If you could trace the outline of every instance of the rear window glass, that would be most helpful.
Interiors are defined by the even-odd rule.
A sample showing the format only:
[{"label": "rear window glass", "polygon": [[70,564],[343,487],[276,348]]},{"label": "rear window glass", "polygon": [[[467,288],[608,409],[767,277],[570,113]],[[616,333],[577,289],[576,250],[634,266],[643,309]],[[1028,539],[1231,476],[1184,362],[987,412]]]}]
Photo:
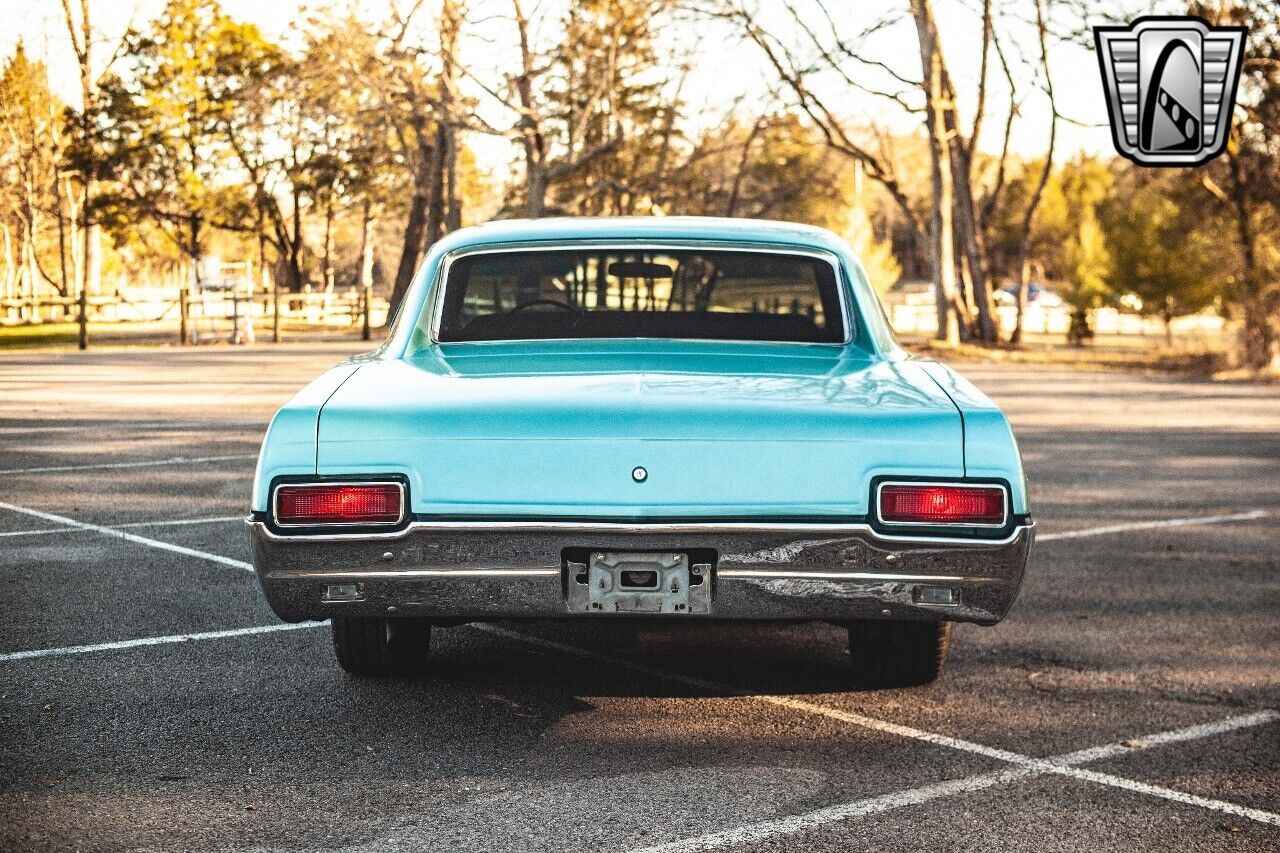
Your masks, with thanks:
[{"label": "rear window glass", "polygon": [[593,249],[480,253],[461,257],[450,265],[444,293],[438,340],[446,342],[572,338],[672,338],[827,343],[840,343],[846,338],[834,268],[823,259],[778,253],[737,251]]}]

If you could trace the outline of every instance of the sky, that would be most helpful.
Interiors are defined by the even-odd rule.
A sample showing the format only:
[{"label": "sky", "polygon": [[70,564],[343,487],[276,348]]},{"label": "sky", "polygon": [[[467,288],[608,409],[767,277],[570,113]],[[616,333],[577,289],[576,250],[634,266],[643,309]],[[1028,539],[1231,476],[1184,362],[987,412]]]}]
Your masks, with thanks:
[{"label": "sky", "polygon": [[[748,106],[767,93],[772,78],[758,49],[713,26],[670,35],[684,44],[696,43],[695,59],[683,89],[692,123],[713,122],[739,97]],[[1061,42],[1051,45],[1050,56],[1060,113],[1069,119],[1058,127],[1059,159],[1081,152],[1099,156],[1113,153],[1096,56],[1084,46]],[[54,87],[71,101],[78,89],[74,60],[67,39],[60,0],[0,0],[0,58],[8,56],[19,38],[31,54],[46,60]],[[980,62],[981,29],[976,0],[934,0],[943,47],[962,99],[962,117],[970,117]],[[1032,157],[1044,151],[1048,130],[1049,106],[1030,75],[1038,50],[1030,24],[1011,23],[1005,32],[1012,57],[1026,57],[1026,63],[1013,58],[1015,81],[1026,96],[1014,127],[1011,148],[1016,153]],[[482,79],[498,82],[511,62],[509,22],[490,14],[480,14],[481,22],[464,45],[464,64]],[[231,16],[257,24],[268,36],[286,41],[296,36],[303,6],[296,0],[222,0],[223,7]],[[91,14],[105,44],[97,52],[103,58],[130,22],[144,22],[157,15],[165,0],[90,0]],[[914,29],[908,19],[875,33],[861,48],[868,58],[884,60],[903,74],[919,75],[919,55]],[[846,87],[830,96],[845,116],[877,123],[895,131],[907,131],[920,121],[883,98],[848,91]],[[838,14],[845,32],[856,33],[885,13],[906,8],[907,0],[836,1],[827,6]],[[982,148],[998,152],[1008,98],[1001,72],[993,73]],[[765,11],[764,21],[783,41],[800,38],[795,25],[782,13],[776,0],[757,0]],[[481,138],[471,141],[481,160],[493,165],[511,160],[514,151],[504,139]],[[359,0],[363,18],[384,14],[390,0]],[[483,13],[503,13],[508,8],[503,0],[471,0]],[[1115,15],[1117,0],[1097,4],[1096,23],[1103,23],[1105,14]],[[526,7],[553,11],[558,0],[526,1]],[[491,102],[485,108],[495,121],[501,122],[500,108]],[[1033,15],[1034,5],[1025,2],[1026,13]],[[431,20],[429,0],[423,22]]]}]

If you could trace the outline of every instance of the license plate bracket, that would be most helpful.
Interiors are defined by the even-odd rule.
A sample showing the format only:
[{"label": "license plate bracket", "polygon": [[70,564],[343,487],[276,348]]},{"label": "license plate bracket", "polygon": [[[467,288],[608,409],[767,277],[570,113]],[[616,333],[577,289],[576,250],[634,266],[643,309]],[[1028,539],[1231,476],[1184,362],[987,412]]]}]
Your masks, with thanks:
[{"label": "license plate bracket", "polygon": [[567,581],[566,602],[571,612],[682,615],[710,613],[711,567],[706,563],[692,563],[689,554],[677,552],[634,552],[590,551],[585,563],[574,561],[566,562]]}]

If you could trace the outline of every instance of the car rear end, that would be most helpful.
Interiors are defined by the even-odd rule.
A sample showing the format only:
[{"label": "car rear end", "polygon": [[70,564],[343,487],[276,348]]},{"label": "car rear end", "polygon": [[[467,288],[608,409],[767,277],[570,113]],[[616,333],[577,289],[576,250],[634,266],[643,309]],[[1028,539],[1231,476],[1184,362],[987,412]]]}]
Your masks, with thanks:
[{"label": "car rear end", "polygon": [[[754,245],[627,239],[459,245],[441,254],[409,315],[380,356],[336,369],[282,412],[263,446],[251,522],[255,568],[272,608],[285,620],[334,618],[340,660],[352,671],[402,671],[406,661],[389,650],[422,641],[424,626],[502,619],[822,620],[847,626],[871,675],[886,657],[936,658],[937,667],[881,670],[878,683],[919,683],[937,674],[952,621],[992,624],[1005,616],[1018,593],[1033,534],[1017,451],[1006,421],[981,393],[944,366],[907,360],[894,349],[858,266],[836,243]],[[704,276],[710,264],[736,303],[697,316],[696,294],[673,308],[687,266]],[[449,269],[470,263],[479,285],[453,303],[466,322],[449,318]],[[764,301],[757,291],[791,281],[790,300]],[[535,252],[573,250],[575,269]],[[721,329],[708,339],[676,337],[699,328]],[[796,290],[829,274],[831,290]],[[595,289],[607,277],[617,294]],[[568,308],[541,305],[561,298]]]}]

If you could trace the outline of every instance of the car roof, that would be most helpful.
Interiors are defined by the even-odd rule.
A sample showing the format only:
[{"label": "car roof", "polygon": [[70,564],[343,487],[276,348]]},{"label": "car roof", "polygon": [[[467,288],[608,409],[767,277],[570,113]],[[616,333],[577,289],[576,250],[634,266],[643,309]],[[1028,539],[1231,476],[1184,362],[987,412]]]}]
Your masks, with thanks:
[{"label": "car roof", "polygon": [[453,232],[434,247],[445,251],[480,246],[530,242],[571,242],[597,240],[632,240],[712,241],[772,244],[847,253],[848,245],[827,229],[796,223],[757,219],[681,216],[677,217],[564,217],[499,220]]}]

